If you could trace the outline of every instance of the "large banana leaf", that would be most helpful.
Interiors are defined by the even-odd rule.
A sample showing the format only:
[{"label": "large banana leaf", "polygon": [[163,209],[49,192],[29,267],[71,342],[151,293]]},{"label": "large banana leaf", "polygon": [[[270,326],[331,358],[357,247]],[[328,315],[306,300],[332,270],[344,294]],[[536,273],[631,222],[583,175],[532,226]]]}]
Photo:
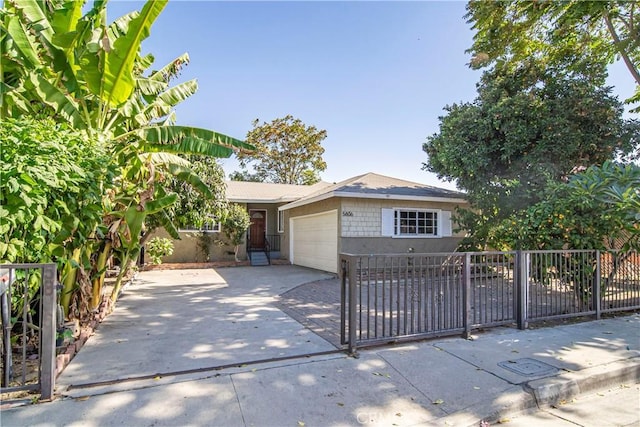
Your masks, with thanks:
[{"label": "large banana leaf", "polygon": [[10,2],[15,8],[21,11],[21,12],[28,22],[30,22],[33,27],[37,32],[37,34],[42,36],[47,40],[51,40],[53,34],[53,30],[43,9],[44,5],[43,2],[39,2],[35,0],[14,0]]},{"label": "large banana leaf", "polygon": [[106,28],[101,39],[102,44],[103,68],[88,57],[84,65],[91,68],[98,65],[99,73],[86,73],[87,83],[94,94],[109,106],[118,107],[128,100],[135,88],[135,83],[133,71],[135,62],[139,55],[141,42],[149,36],[151,26],[167,4],[167,0],[149,0],[144,6],[138,16],[128,22],[127,34],[117,37],[112,46],[105,46],[105,38],[109,38]]},{"label": "large banana leaf", "polygon": [[[125,139],[135,136],[146,143],[144,148],[150,151],[163,151],[178,152],[176,149],[181,147],[188,150],[184,153],[202,154],[217,157],[228,157],[233,153],[233,149],[251,151],[256,148],[240,140],[213,131],[200,128],[181,126],[154,126],[134,130],[118,137],[120,139]],[[168,149],[168,145],[174,145],[174,149]],[[167,146],[167,150],[163,150],[163,146]],[[219,150],[213,147],[218,146]],[[179,147],[178,144],[184,144]]]},{"label": "large banana leaf", "polygon": [[179,84],[174,86],[162,93],[158,96],[158,100],[170,106],[175,106],[197,92],[198,88],[198,82],[194,79]]},{"label": "large banana leaf", "polygon": [[195,172],[189,168],[184,167],[180,165],[174,164],[167,164],[166,167],[170,173],[181,181],[189,184],[195,189],[201,193],[206,197],[209,198],[215,197],[214,196],[207,184],[203,182],[199,176]]},{"label": "large banana leaf", "polygon": [[29,77],[29,81],[33,86],[41,101],[54,109],[56,113],[62,115],[75,129],[85,129],[86,125],[75,101],[62,92],[47,79],[40,74],[31,73]]},{"label": "large banana leaf", "polygon": [[176,77],[178,73],[184,65],[188,64],[190,60],[188,53],[185,53],[175,59],[161,69],[152,73],[148,78],[152,80],[163,81],[167,82],[172,78]]},{"label": "large banana leaf", "polygon": [[150,158],[151,162],[155,165],[165,166],[172,165],[177,165],[186,168],[191,168],[191,163],[184,158],[174,154],[163,152],[158,152],[156,153],[151,153]]},{"label": "large banana leaf", "polygon": [[177,240],[181,240],[179,233],[177,229],[169,216],[165,211],[161,211],[158,215],[158,220],[159,224],[163,227],[172,238]]},{"label": "large banana leaf", "polygon": [[40,59],[38,55],[36,40],[34,38],[27,30],[24,25],[15,15],[8,18],[8,22],[6,26],[6,30],[13,42],[13,46],[23,62],[23,66],[31,68],[36,68],[40,67]]},{"label": "large banana leaf", "polygon": [[143,95],[148,96],[155,96],[163,92],[167,88],[168,84],[163,81],[152,80],[147,78],[137,78],[136,83],[137,87]]},{"label": "large banana leaf", "polygon": [[172,193],[157,199],[149,201],[145,204],[145,211],[146,215],[155,214],[162,211],[174,204],[178,200],[178,196]]}]

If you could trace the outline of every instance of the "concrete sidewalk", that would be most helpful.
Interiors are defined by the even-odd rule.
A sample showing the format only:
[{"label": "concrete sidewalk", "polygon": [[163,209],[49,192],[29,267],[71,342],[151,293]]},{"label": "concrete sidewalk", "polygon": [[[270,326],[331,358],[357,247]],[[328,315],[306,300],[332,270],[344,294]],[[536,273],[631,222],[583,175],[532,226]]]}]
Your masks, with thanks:
[{"label": "concrete sidewalk", "polygon": [[[144,276],[140,288],[126,296],[77,356],[77,367],[61,374],[58,391],[62,397],[53,402],[8,409],[0,412],[0,425],[5,426],[325,426],[477,426],[481,420],[493,423],[508,417],[528,423],[520,413],[558,405],[595,390],[623,389],[627,400],[615,395],[607,403],[612,425],[634,425],[640,421],[640,313],[583,323],[519,331],[501,327],[477,334],[471,341],[455,337],[359,351],[359,358],[351,358],[308,331],[272,305],[277,295],[306,280],[320,280],[315,271],[291,268],[291,277],[280,282],[275,277],[286,270],[272,269],[220,269],[218,285],[191,272],[182,272],[193,282],[180,289],[159,285],[149,276]],[[202,331],[185,339],[186,329],[168,327],[167,319],[177,320],[198,319],[195,324]],[[160,327],[163,334],[118,335],[134,321],[145,327]],[[166,346],[179,338],[183,349],[158,356],[149,351],[154,340]],[[227,327],[206,319],[211,316],[224,322],[250,322],[228,330],[241,335],[223,337],[219,332]],[[246,285],[254,294],[247,294],[241,284],[248,274],[261,273],[257,283]],[[183,311],[175,307],[177,295],[182,293],[192,304]],[[267,344],[266,332],[282,335]],[[615,424],[616,414],[626,410],[623,422]],[[202,300],[216,310],[203,312]],[[251,359],[265,361],[264,354],[275,360],[250,364]],[[243,354],[244,363],[233,364],[234,358]],[[300,356],[305,348],[316,355]],[[220,296],[211,287],[226,290]],[[154,289],[145,295],[144,285]],[[157,300],[162,294],[168,294],[166,300]],[[614,404],[624,405],[617,413]],[[592,410],[603,410],[593,403]]]}]

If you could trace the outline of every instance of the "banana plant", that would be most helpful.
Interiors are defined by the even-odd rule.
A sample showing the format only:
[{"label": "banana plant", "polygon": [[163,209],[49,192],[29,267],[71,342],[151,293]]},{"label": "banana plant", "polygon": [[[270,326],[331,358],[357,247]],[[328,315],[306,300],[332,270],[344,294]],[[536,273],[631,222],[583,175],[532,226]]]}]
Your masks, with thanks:
[{"label": "banana plant", "polygon": [[[211,192],[179,154],[197,154],[227,158],[239,150],[251,151],[254,147],[239,140],[210,130],[176,125],[174,107],[197,91],[197,83],[193,80],[171,86],[171,82],[189,61],[188,55],[184,54],[156,72],[148,72],[154,60],[152,55],[140,56],[141,44],[150,34],[151,27],[166,5],[168,0],[149,0],[141,9],[122,16],[109,24],[107,20],[107,1],[96,0],[84,15],[84,2],[72,0],[6,0],[4,9],[0,10],[0,118],[23,115],[47,115],[103,142],[120,171],[115,191],[108,194],[102,229],[106,230],[93,268],[92,305],[96,306],[102,287],[106,260],[114,249],[121,254],[121,273],[138,252],[141,226],[149,214],[161,214],[176,199],[162,189],[162,175],[170,174],[188,182],[208,196]],[[74,253],[69,253],[64,258],[72,260]],[[100,237],[98,230],[94,230],[93,237]],[[167,223],[167,230],[176,231]]]}]

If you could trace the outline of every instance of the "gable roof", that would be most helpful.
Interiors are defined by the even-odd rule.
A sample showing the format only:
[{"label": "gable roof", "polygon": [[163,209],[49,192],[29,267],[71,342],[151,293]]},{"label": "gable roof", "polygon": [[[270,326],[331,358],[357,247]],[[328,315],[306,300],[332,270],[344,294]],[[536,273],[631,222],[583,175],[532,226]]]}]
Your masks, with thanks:
[{"label": "gable roof", "polygon": [[373,173],[369,173],[351,178],[332,185],[325,186],[290,203],[279,208],[282,211],[333,197],[368,198],[374,199],[428,201],[443,202],[466,203],[466,197],[464,193],[385,176]]},{"label": "gable roof", "polygon": [[309,194],[317,192],[323,188],[330,186],[332,184],[325,182],[319,182],[311,186],[305,185],[280,184],[257,182],[233,181],[225,181],[226,185],[226,196],[228,201],[239,203],[283,203],[295,201]]}]

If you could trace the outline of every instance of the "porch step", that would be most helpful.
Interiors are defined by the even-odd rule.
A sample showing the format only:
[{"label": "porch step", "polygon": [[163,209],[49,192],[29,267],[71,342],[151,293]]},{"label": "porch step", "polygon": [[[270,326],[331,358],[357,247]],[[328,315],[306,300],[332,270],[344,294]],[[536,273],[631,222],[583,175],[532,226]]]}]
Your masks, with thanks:
[{"label": "porch step", "polygon": [[265,266],[269,265],[269,261],[265,253],[263,252],[252,252],[251,255],[251,266]]}]

